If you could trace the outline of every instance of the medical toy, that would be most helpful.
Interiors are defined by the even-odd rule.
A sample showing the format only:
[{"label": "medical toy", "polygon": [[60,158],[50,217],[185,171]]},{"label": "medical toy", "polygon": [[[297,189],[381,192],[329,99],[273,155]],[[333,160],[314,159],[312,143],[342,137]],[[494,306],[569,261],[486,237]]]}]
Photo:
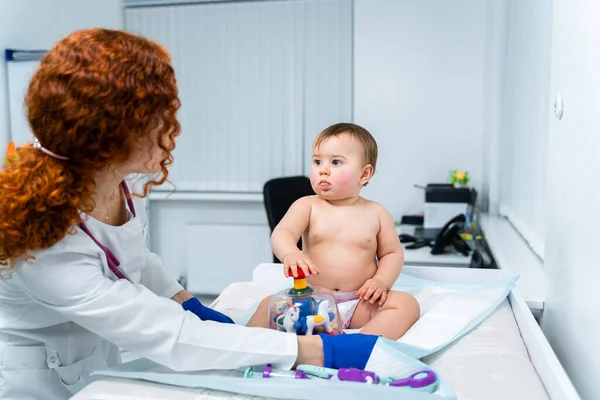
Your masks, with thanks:
[{"label": "medical toy", "polygon": [[303,372],[299,370],[294,371],[286,370],[278,370],[272,368],[271,364],[267,364],[267,365],[262,372],[254,371],[253,367],[247,368],[244,375],[245,378],[276,378],[299,379],[309,379],[309,377]]},{"label": "medical toy", "polygon": [[303,364],[297,366],[296,371],[280,370],[273,369],[269,363],[262,372],[254,370],[251,366],[245,371],[244,378],[271,378],[304,379],[317,378],[371,384],[379,384],[409,390],[432,393],[437,389],[438,381],[436,374],[430,370],[424,370],[418,371],[405,378],[400,379],[386,378],[382,378],[373,372],[354,368],[340,368],[339,370]]},{"label": "medical toy", "polygon": [[343,332],[343,326],[334,296],[327,290],[323,288],[308,286],[305,274],[299,269],[297,275],[294,279],[294,284],[293,288],[282,290],[271,299],[269,306],[269,319],[271,328],[300,335],[309,335],[320,333],[335,335]]},{"label": "medical toy", "polygon": [[418,371],[405,378],[399,379],[394,379],[390,377],[382,378],[372,372],[354,368],[340,368],[339,370],[303,364],[299,364],[295,369],[301,371],[308,376],[326,379],[335,379],[343,381],[363,382],[369,384],[380,384],[395,387],[431,393],[437,389],[438,381],[436,374],[430,370],[426,370]]}]

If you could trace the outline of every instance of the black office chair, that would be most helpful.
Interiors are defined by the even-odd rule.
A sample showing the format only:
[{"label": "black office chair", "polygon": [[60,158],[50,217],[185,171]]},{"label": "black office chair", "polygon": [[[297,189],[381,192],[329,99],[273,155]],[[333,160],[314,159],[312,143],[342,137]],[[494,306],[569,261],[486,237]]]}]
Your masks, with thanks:
[{"label": "black office chair", "polygon": [[[286,177],[269,180],[264,186],[263,191],[264,203],[271,233],[284,216],[292,204],[298,199],[302,197],[315,194],[311,186],[309,178],[304,176],[296,176],[292,177]],[[302,249],[302,240],[301,237],[297,244],[299,249]],[[273,259],[275,263],[281,262],[274,254]]]}]

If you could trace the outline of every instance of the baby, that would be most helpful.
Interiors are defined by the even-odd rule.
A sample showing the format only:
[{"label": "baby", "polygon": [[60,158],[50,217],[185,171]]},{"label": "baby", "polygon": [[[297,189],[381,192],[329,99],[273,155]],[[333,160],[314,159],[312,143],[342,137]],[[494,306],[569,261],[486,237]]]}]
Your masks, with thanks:
[{"label": "baby", "polygon": [[[374,173],[378,154],[376,141],[366,129],[352,123],[339,123],[327,128],[318,135],[314,141],[310,181],[316,195],[304,197],[295,202],[274,230],[271,239],[274,254],[283,262],[285,275],[289,276],[289,270],[295,277],[299,268],[304,272],[310,284],[327,288],[334,294],[345,328],[362,328],[362,333],[380,335],[396,341],[418,320],[420,311],[418,302],[408,293],[389,290],[400,274],[404,260],[403,251],[391,215],[380,204],[360,198],[361,189],[369,182]],[[256,312],[250,320],[247,326],[269,327],[268,308],[270,296],[261,302]],[[301,236],[303,240],[303,251],[298,250],[296,243]]]}]

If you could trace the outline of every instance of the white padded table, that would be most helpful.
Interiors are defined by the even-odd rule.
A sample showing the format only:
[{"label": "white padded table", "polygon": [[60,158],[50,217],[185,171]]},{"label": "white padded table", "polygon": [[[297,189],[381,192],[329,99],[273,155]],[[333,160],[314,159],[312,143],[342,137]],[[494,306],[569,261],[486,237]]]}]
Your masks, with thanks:
[{"label": "white padded table", "polygon": [[[535,343],[536,349],[541,346],[547,353],[537,359],[544,359],[546,363],[535,366],[530,358],[520,330],[527,329],[527,337],[536,336],[538,327],[530,324],[519,326],[515,317],[515,305],[518,301],[513,292],[510,302],[506,299],[494,313],[471,332],[447,348],[424,359],[427,363],[450,383],[461,400],[526,399],[530,400],[561,399],[577,399],[569,394],[571,389],[570,382],[566,381],[563,392],[549,391],[553,396],[547,394],[545,387],[566,379],[566,373],[555,363],[555,355],[546,349],[546,343]],[[174,387],[146,382],[123,379],[105,378],[93,383],[74,396],[74,400],[127,399],[160,399],[193,400],[242,399],[257,398],[215,391]],[[473,270],[460,268],[417,268],[405,267],[405,271],[423,278],[469,283],[499,279],[500,271]],[[239,313],[243,314],[250,304],[264,296],[265,288],[262,284],[252,285],[233,284],[225,290],[213,304],[218,308],[229,313],[233,304],[239,305]],[[549,376],[545,386],[535,369],[545,371],[545,376]],[[529,311],[521,298],[518,314]],[[262,280],[263,272],[255,270],[254,280]]]}]

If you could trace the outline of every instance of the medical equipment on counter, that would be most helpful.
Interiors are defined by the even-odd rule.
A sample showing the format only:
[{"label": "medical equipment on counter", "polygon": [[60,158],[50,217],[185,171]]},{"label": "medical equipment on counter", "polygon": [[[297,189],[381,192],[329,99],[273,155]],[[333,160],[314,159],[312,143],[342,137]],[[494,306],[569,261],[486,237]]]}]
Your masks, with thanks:
[{"label": "medical equipment on counter", "polygon": [[424,371],[419,371],[412,374],[408,377],[403,379],[394,380],[388,384],[389,386],[407,388],[420,391],[432,393],[436,390],[437,386],[437,378],[435,373],[431,370],[422,370]]},{"label": "medical equipment on counter", "polygon": [[300,335],[311,335],[317,333],[325,333],[329,335],[336,335],[343,332],[343,326],[334,296],[327,290],[323,288],[309,286],[306,281],[306,276],[300,268],[294,280],[294,287],[290,289],[284,289],[273,296],[269,304],[269,314],[270,328]]},{"label": "medical equipment on counter", "polygon": [[296,366],[296,369],[308,375],[324,379],[335,379],[343,381],[363,382],[369,384],[376,384],[389,382],[393,379],[383,380],[373,372],[354,368],[341,368],[338,370],[330,368],[320,367],[304,364]]},{"label": "medical equipment on counter", "polygon": [[[477,197],[477,193],[474,188],[462,187],[457,187],[452,184],[428,184],[425,189],[425,199],[423,228],[428,229],[439,229],[443,227],[446,222],[458,214],[463,214],[471,216]],[[467,224],[469,227],[470,218]]]},{"label": "medical equipment on counter", "polygon": [[337,375],[338,370],[330,368],[321,367],[305,364],[300,364],[296,366],[296,370],[300,370],[308,375],[318,377],[318,378],[329,379],[332,377]]},{"label": "medical equipment on counter", "polygon": [[261,372],[254,371],[253,367],[247,368],[244,375],[244,378],[276,378],[299,379],[309,379],[309,377],[300,370],[293,371],[287,370],[280,370],[272,368],[271,364],[267,364],[263,371]]},{"label": "medical equipment on counter", "polygon": [[437,389],[438,383],[437,375],[431,370],[424,370],[418,371],[403,379],[382,378],[373,372],[352,368],[341,368],[338,370],[304,364],[300,364],[295,368],[307,375],[325,379],[337,379],[343,381],[363,382],[369,384],[380,384],[395,387],[400,387],[419,391],[432,393]]},{"label": "medical equipment on counter", "polygon": [[369,384],[378,384],[424,392],[432,393],[436,390],[438,382],[436,374],[431,370],[424,370],[418,371],[405,378],[400,379],[382,378],[373,372],[354,368],[341,368],[338,370],[334,369],[303,364],[297,366],[295,371],[273,369],[270,363],[267,365],[262,372],[254,371],[253,367],[249,367],[244,374],[244,378],[273,378],[296,379],[309,379],[312,377],[317,378],[343,381],[358,382]]}]

